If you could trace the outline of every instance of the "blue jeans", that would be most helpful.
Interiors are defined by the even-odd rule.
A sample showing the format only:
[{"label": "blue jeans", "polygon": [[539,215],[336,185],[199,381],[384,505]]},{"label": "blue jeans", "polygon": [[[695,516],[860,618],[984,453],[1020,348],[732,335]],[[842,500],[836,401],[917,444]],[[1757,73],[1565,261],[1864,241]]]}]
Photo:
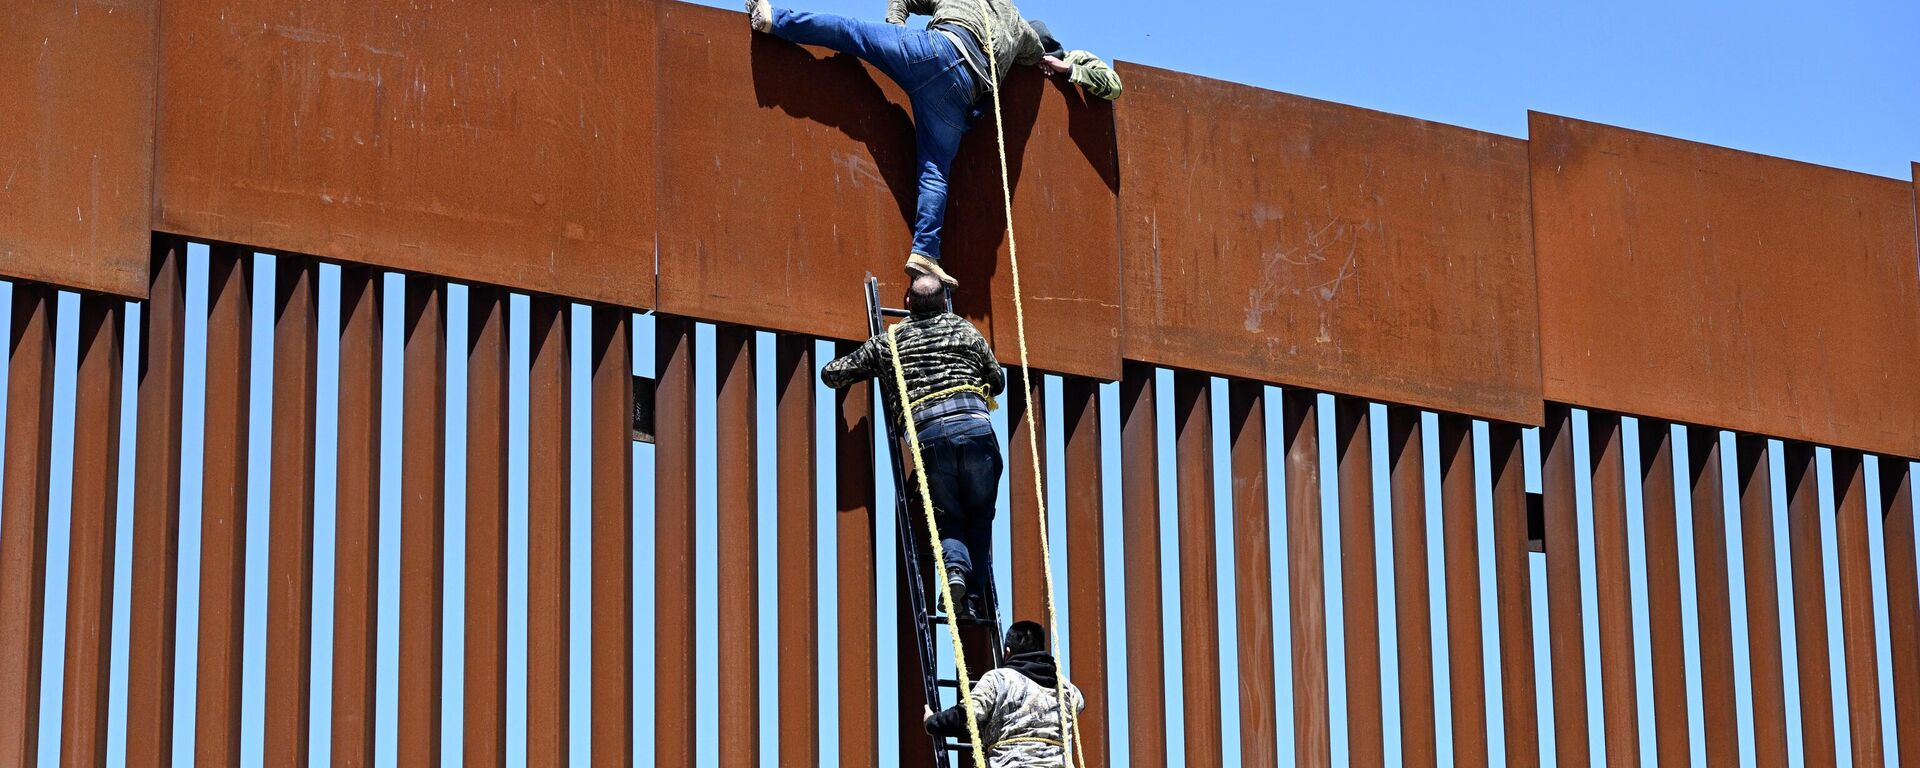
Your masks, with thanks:
[{"label": "blue jeans", "polygon": [[981,583],[972,578],[973,572],[989,573],[992,566],[992,530],[1003,463],[998,440],[985,413],[961,413],[934,419],[918,428],[929,491],[942,538],[942,548],[948,567],[966,577],[971,592]]},{"label": "blue jeans", "polygon": [[938,32],[833,15],[774,9],[771,33],[793,43],[821,46],[857,56],[880,69],[907,92],[911,101],[916,136],[918,192],[911,250],[938,261],[948,193],[948,177],[962,138],[977,113],[973,107],[976,79],[951,41]]}]

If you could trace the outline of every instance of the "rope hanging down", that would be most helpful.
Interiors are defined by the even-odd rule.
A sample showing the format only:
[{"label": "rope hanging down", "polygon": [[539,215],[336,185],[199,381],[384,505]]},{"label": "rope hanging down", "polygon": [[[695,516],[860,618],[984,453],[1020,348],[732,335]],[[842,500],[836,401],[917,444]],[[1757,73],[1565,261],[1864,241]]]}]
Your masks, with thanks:
[{"label": "rope hanging down", "polygon": [[[1058,651],[1064,651],[1060,644],[1051,561],[1048,517],[1046,509],[1044,479],[1040,462],[1039,433],[1032,401],[1033,382],[1029,365],[1029,350],[1025,331],[1021,281],[1014,227],[1007,153],[995,41],[997,37],[993,9],[990,5],[981,13],[985,23],[990,91],[992,99],[1012,286],[1022,383],[1029,401],[1023,412],[1030,444],[1030,456],[1034,478],[1049,630],[1053,647]],[[1068,677],[1065,657],[1063,652],[1057,657],[1060,673],[1056,681],[1055,691],[1062,720],[1062,740],[1077,747],[1080,768],[1085,768],[1084,742],[1077,738],[1077,714],[1069,705],[1065,688]],[[1063,765],[1071,768],[1076,749],[1063,749]]]},{"label": "rope hanging down", "polygon": [[951,588],[943,576],[946,572],[945,558],[931,500],[917,428],[913,419],[912,406],[907,400],[907,386],[897,344],[897,334],[900,324],[896,323],[887,329],[887,339],[894,375],[894,381],[914,465],[914,470],[933,555],[936,574],[944,610],[948,619],[945,623],[953,646],[960,700],[965,712],[966,722],[976,768],[986,768],[985,751],[971,697],[971,686]]}]

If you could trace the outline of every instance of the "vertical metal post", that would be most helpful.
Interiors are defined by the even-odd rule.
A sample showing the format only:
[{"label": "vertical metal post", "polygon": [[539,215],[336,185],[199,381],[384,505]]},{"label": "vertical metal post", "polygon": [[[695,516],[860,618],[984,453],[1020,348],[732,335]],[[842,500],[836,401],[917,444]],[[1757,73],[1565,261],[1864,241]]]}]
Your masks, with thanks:
[{"label": "vertical metal post", "polygon": [[1072,682],[1081,690],[1087,705],[1075,723],[1089,766],[1108,764],[1108,695],[1105,546],[1102,494],[1100,395],[1098,382],[1082,377],[1063,378],[1063,412],[1067,537],[1069,608]]},{"label": "vertical metal post", "polygon": [[1492,471],[1492,502],[1495,575],[1502,675],[1503,719],[1509,763],[1536,764],[1540,757],[1533,642],[1526,489],[1521,428],[1507,424],[1489,424],[1489,459]]},{"label": "vertical metal post", "polygon": [[1821,506],[1818,487],[1816,452],[1812,445],[1790,441],[1784,444],[1783,458],[1788,505],[1789,545],[1792,569],[1804,759],[1809,767],[1831,766],[1837,763],[1836,733],[1832,705],[1832,680],[1829,656]]},{"label": "vertical metal post", "polygon": [[1655,765],[1685,765],[1690,759],[1690,753],[1682,608],[1671,424],[1661,421],[1641,420],[1639,424],[1640,462],[1639,473],[1646,555],[1648,615],[1650,632],[1650,658],[1656,738]]},{"label": "vertical metal post", "polygon": [[446,355],[446,285],[442,280],[408,275],[405,292],[402,432],[400,620],[399,634],[397,751],[401,764],[424,765],[440,763],[441,692],[444,583],[444,511]]},{"label": "vertical metal post", "polygon": [[1240,720],[1240,761],[1243,766],[1275,768],[1280,764],[1276,736],[1276,693],[1274,687],[1274,618],[1272,614],[1272,569],[1270,554],[1265,387],[1257,383],[1236,380],[1229,383],[1227,414],[1231,456],[1232,500]]},{"label": "vertical metal post", "polygon": [[466,450],[465,583],[463,758],[469,765],[504,765],[506,758],[507,567],[509,379],[508,314],[510,299],[508,292],[491,286],[473,286],[468,289]]},{"label": "vertical metal post", "polygon": [[1318,397],[1314,392],[1289,388],[1282,394],[1288,531],[1288,586],[1292,613],[1289,626],[1292,640],[1295,718],[1296,765],[1325,765],[1330,763],[1330,712],[1323,545],[1323,522]]},{"label": "vertical metal post", "polygon": [[1447,600],[1447,632],[1449,651],[1450,708],[1453,725],[1453,752],[1456,766],[1484,765],[1488,760],[1488,728],[1485,703],[1485,673],[1483,652],[1479,536],[1472,420],[1462,415],[1440,414],[1437,441],[1439,466],[1445,588]]},{"label": "vertical metal post", "polygon": [[1781,631],[1773,527],[1774,523],[1767,439],[1760,437],[1743,435],[1736,437],[1736,478],[1739,483],[1749,652],[1752,672],[1751,689],[1754,726],[1755,764],[1769,768],[1784,768],[1788,763]]},{"label": "vertical metal post", "polygon": [[156,235],[144,316],[138,375],[138,426],[136,433],[127,685],[126,755],[129,765],[145,768],[166,765],[172,755],[180,498],[185,318],[186,246],[183,240]]},{"label": "vertical metal post", "polygon": [[378,605],[380,393],[381,389],[380,274],[368,267],[342,267],[340,281],[340,307],[337,434],[336,560],[332,724],[332,758],[338,765],[360,768],[374,765]]},{"label": "vertical metal post", "polygon": [[569,751],[570,700],[569,696],[571,572],[571,416],[568,302],[543,295],[531,299],[529,325],[529,376],[527,543],[528,598],[527,749],[529,762],[538,765],[568,765],[574,757]]},{"label": "vertical metal post", "polygon": [[1912,473],[1909,462],[1898,457],[1882,456],[1880,463],[1881,492],[1889,615],[1893,678],[1892,692],[1895,700],[1896,732],[1900,734],[1898,748],[1901,765],[1920,765],[1920,639],[1920,585],[1920,569],[1916,569],[1915,516]]},{"label": "vertical metal post", "polygon": [[195,748],[197,762],[210,765],[239,764],[245,564],[249,394],[251,374],[251,308],[249,256],[233,245],[210,248],[203,444],[200,577]]},{"label": "vertical metal post", "polygon": [[1420,410],[1399,406],[1388,408],[1388,451],[1400,691],[1403,765],[1436,766],[1438,749],[1432,649],[1432,623],[1428,569],[1422,422]]},{"label": "vertical metal post", "polygon": [[1378,609],[1378,585],[1375,552],[1374,503],[1369,403],[1341,397],[1336,403],[1336,450],[1338,458],[1339,511],[1347,667],[1349,745],[1355,765],[1373,766],[1384,763],[1384,732]]},{"label": "vertical metal post", "polygon": [[4,469],[4,496],[0,498],[0,584],[9,585],[0,591],[0,762],[21,766],[33,764],[38,758],[46,556],[57,318],[57,293],[48,287],[32,284],[17,284],[13,294]]},{"label": "vertical metal post", "polygon": [[1549,406],[1546,424],[1541,431],[1542,460],[1541,481],[1544,504],[1544,542],[1548,588],[1549,636],[1556,753],[1561,766],[1586,766],[1590,763],[1587,726],[1586,671],[1584,661],[1584,613],[1581,600],[1581,574],[1575,494],[1575,462],[1571,410],[1563,406]]},{"label": "vertical metal post", "polygon": [[1873,596],[1863,455],[1857,451],[1836,449],[1832,453],[1832,473],[1836,520],[1835,527],[1839,566],[1843,648],[1846,660],[1849,719],[1853,759],[1857,765],[1884,765],[1884,753]]},{"label": "vertical metal post", "polygon": [[1688,429],[1688,445],[1694,526],[1696,582],[1698,591],[1702,693],[1708,762],[1715,765],[1738,762],[1737,718],[1732,647],[1730,594],[1722,473],[1718,430],[1695,426]]},{"label": "vertical metal post", "polygon": [[123,299],[89,294],[81,298],[76,349],[78,357],[74,388],[73,467],[70,516],[70,556],[67,589],[65,667],[61,759],[68,765],[105,765],[108,734],[108,702],[112,660],[114,572],[120,438]]},{"label": "vertical metal post", "polygon": [[1033,474],[1033,447],[1027,426],[1026,409],[1034,408],[1033,420],[1040,433],[1041,452],[1040,467],[1046,467],[1044,424],[1044,377],[1038,377],[1033,381],[1023,381],[1017,371],[1009,371],[1006,401],[1009,449],[1006,464],[1010,490],[1009,525],[1012,553],[1012,620],[1030,620],[1045,623],[1047,598],[1042,561],[1046,554],[1041,547],[1041,522],[1038,515],[1040,489]]},{"label": "vertical metal post", "polygon": [[695,329],[692,320],[661,315],[655,319],[656,386],[655,515],[654,519],[656,624],[655,765],[694,766],[696,753],[694,582],[695,561],[694,492],[695,431],[694,426]]},{"label": "vertical metal post", "polygon": [[814,341],[809,337],[782,335],[777,340],[775,371],[777,426],[778,503],[777,522],[780,544],[777,565],[785,585],[777,602],[778,625],[780,762],[784,765],[813,765],[819,762],[818,596],[815,575],[818,571],[816,439],[815,416]]},{"label": "vertical metal post", "polygon": [[1155,401],[1155,368],[1128,361],[1124,366],[1120,395],[1122,441],[1124,549],[1130,567],[1126,575],[1129,702],[1129,732],[1131,760],[1135,766],[1163,768],[1168,764],[1163,663],[1161,572],[1159,517],[1159,475]]},{"label": "vertical metal post", "polygon": [[[840,677],[838,682],[840,763],[844,768],[875,768],[879,765],[878,718],[876,695],[878,681],[873,660],[877,657],[875,503],[876,493],[872,385],[863,382],[835,392],[836,510],[836,567],[839,637],[838,658]],[[851,354],[859,345],[843,342],[836,346],[837,355]]]},{"label": "vertical metal post", "polygon": [[266,689],[276,693],[265,698],[264,753],[270,763],[304,764],[309,751],[313,556],[314,470],[317,393],[318,294],[317,265],[309,259],[281,256],[276,270],[275,347],[273,371],[272,478],[269,503],[269,567]]},{"label": "vertical metal post", "polygon": [[631,425],[633,402],[633,360],[632,313],[618,307],[595,307],[592,311],[591,360],[591,571],[591,706],[591,758],[596,765],[625,766],[633,764],[634,595],[633,448]]},{"label": "vertical metal post", "polygon": [[723,768],[749,768],[760,763],[759,725],[758,568],[757,546],[759,518],[756,468],[754,330],[737,326],[720,326],[715,335],[717,495],[716,500],[719,586],[718,627],[719,687],[727,694],[720,697],[719,728],[719,765]]},{"label": "vertical metal post", "polygon": [[1199,373],[1178,370],[1175,374],[1174,426],[1176,433],[1176,465],[1179,565],[1186,755],[1188,765],[1218,765],[1222,763],[1217,578],[1215,543],[1210,377]]},{"label": "vertical metal post", "polygon": [[1625,495],[1625,472],[1620,418],[1614,414],[1589,411],[1588,430],[1597,602],[1597,621],[1600,641],[1599,676],[1601,681],[1603,729],[1608,765],[1624,768],[1639,764],[1637,681],[1632,616],[1631,575]]}]

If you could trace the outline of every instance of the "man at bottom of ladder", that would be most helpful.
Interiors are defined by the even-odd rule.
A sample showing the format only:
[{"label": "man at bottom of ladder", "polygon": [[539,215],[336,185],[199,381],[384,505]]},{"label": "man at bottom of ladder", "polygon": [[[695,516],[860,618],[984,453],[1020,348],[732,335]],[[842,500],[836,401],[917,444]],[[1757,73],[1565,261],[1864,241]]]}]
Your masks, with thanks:
[{"label": "man at bottom of ladder", "polygon": [[[918,434],[930,498],[940,531],[949,587],[964,614],[977,614],[974,601],[967,599],[972,573],[991,573],[992,524],[1003,463],[1000,446],[989,420],[989,398],[1005,390],[1005,375],[984,338],[970,323],[947,310],[943,285],[937,277],[922,274],[911,281],[905,300],[911,316],[899,324],[896,340],[908,391],[904,394],[911,409]],[[822,382],[837,390],[872,377],[891,383],[894,371],[886,334],[870,339],[852,353],[828,364],[822,371]]]},{"label": "man at bottom of ladder", "polygon": [[[971,700],[991,768],[1062,766],[1067,757],[1057,690],[1058,674],[1053,656],[1047,652],[1046,629],[1033,621],[1018,621],[1007,630],[1002,665],[984,674],[972,687]],[[958,704],[941,712],[924,711],[923,721],[929,734],[968,740],[965,708]],[[1076,715],[1086,707],[1082,693],[1070,684],[1065,684],[1065,694]]]}]

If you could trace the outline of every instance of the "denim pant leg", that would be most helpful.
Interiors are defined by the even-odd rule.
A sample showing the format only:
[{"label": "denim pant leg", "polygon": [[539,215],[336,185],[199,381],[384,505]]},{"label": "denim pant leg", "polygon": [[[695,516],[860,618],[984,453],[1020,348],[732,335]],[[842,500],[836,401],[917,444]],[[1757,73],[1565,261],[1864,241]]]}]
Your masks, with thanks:
[{"label": "denim pant leg", "polygon": [[950,78],[932,80],[925,87],[911,95],[915,122],[918,182],[916,211],[913,226],[912,251],[935,260],[941,259],[941,243],[948,196],[948,180],[952,164],[970,122],[972,102],[971,76],[964,73],[964,64],[949,70]]},{"label": "denim pant leg", "polygon": [[[993,534],[1003,462],[998,440],[987,419],[981,417],[969,432],[966,455],[955,465],[962,476],[960,483],[965,489],[962,502],[968,510],[964,536],[973,552],[973,565],[976,573],[991,574],[993,565]],[[973,582],[977,584],[987,583],[984,578]]]},{"label": "denim pant leg", "polygon": [[873,64],[909,92],[921,83],[915,69],[922,69],[936,56],[924,31],[881,22],[872,22],[830,14],[774,9],[771,34],[793,43],[819,46],[854,55]]}]

